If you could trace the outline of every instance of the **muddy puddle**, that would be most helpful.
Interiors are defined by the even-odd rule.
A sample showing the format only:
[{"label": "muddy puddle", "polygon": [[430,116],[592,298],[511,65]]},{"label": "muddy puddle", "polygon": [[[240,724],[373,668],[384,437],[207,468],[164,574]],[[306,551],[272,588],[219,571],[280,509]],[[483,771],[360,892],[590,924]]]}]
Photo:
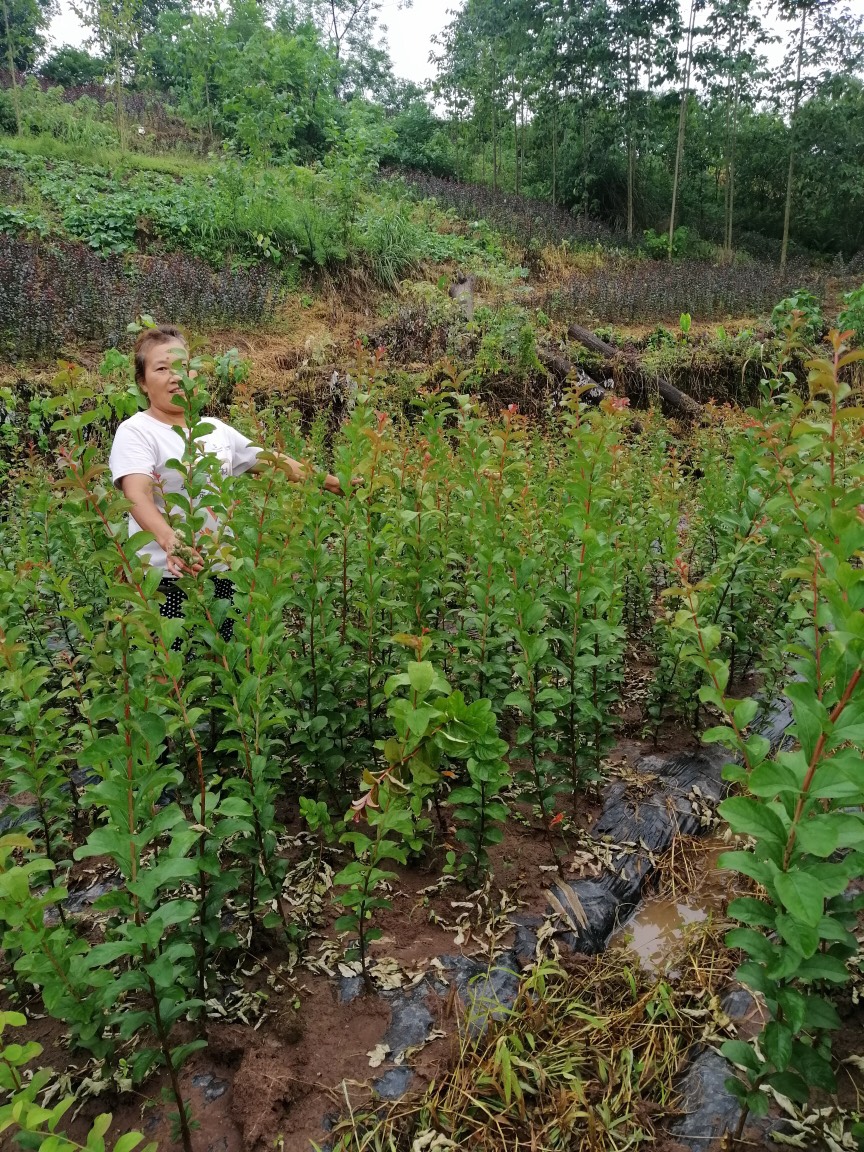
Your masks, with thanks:
[{"label": "muddy puddle", "polygon": [[670,966],[676,963],[686,928],[690,925],[705,921],[709,915],[709,909],[696,904],[657,899],[648,901],[620,930],[614,934],[610,943],[622,942],[637,956],[642,967],[648,970],[665,973]]},{"label": "muddy puddle", "polygon": [[718,858],[730,845],[719,841],[705,843],[698,859],[690,872],[686,884],[675,886],[675,892],[646,898],[633,915],[610,938],[610,945],[623,945],[634,953],[643,969],[667,975],[673,974],[682,954],[682,946],[689,929],[712,918],[722,917],[733,894],[729,890],[730,873],[717,867]]}]

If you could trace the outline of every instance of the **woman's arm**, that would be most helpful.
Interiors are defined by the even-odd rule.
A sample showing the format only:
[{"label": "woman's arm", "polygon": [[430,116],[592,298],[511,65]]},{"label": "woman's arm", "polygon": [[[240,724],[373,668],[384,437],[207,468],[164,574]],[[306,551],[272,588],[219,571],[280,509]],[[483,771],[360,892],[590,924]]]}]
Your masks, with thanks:
[{"label": "woman's arm", "polygon": [[[250,470],[255,473],[260,473],[266,469],[271,460],[276,462],[286,474],[290,481],[299,483],[305,480],[311,474],[305,465],[284,453],[273,451],[267,451],[264,458],[253,464]],[[327,474],[323,485],[326,490],[338,495],[343,493],[338,479],[335,475]]]},{"label": "woman's arm", "polygon": [[[153,497],[153,480],[151,476],[134,473],[123,477],[120,484],[124,497],[132,503],[131,514],[141,529],[153,535],[157,544],[166,552],[166,571],[171,576],[178,577],[186,573],[198,574],[204,567],[200,554],[186,546],[171,527],[164,514],[157,506]],[[179,551],[183,552],[188,560],[181,559]]]}]

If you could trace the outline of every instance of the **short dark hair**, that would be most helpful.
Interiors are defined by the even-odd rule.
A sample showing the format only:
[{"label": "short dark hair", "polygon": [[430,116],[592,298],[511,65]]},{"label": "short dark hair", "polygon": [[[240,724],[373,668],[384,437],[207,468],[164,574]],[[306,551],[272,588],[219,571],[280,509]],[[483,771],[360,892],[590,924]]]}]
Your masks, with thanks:
[{"label": "short dark hair", "polygon": [[180,329],[173,325],[164,324],[144,329],[137,338],[134,347],[134,368],[135,380],[139,385],[144,381],[146,370],[146,361],[149,351],[155,347],[171,343],[178,340],[188,347],[187,341]]}]

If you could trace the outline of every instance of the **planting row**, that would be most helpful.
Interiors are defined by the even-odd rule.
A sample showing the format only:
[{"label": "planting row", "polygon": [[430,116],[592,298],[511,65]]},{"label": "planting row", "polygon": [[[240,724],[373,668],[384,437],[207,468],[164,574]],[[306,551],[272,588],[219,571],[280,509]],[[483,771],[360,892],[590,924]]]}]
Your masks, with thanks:
[{"label": "planting row", "polygon": [[[3,592],[0,643],[0,727],[13,833],[0,860],[0,913],[12,987],[23,1002],[34,985],[47,1012],[65,1022],[74,1045],[112,1063],[122,1052],[137,1083],[163,1064],[174,1089],[181,1140],[190,1148],[190,1119],[176,1072],[201,1043],[221,960],[239,947],[303,946],[285,891],[280,835],[296,809],[323,842],[341,842],[344,867],[335,878],[339,933],[362,970],[394,862],[431,859],[474,884],[515,803],[548,839],[551,861],[560,858],[559,829],[587,786],[599,779],[616,731],[625,669],[635,661],[652,670],[645,724],[654,732],[671,715],[694,725],[725,719],[709,736],[731,744],[743,766],[732,770],[742,792],[722,808],[734,831],[754,839],[728,862],[760,885],[754,898],[736,902],[734,944],[750,955],[740,975],[766,998],[772,1019],[760,1050],[742,1044],[728,1055],[747,1070],[746,1103],[758,1111],[768,1083],[797,1100],[832,1076],[824,1037],[837,1018],[822,989],[846,980],[858,954],[846,888],[862,870],[860,723],[864,653],[860,436],[842,376],[851,362],[838,342],[835,359],[813,364],[814,398],[805,404],[778,373],[761,408],[745,417],[715,412],[684,446],[651,414],[638,427],[615,397],[588,412],[572,397],[556,429],[541,437],[515,409],[487,418],[453,381],[388,414],[383,360],[359,351],[353,411],[335,435],[323,419],[304,443],[290,413],[254,409],[241,384],[232,417],[258,444],[329,464],[345,495],[332,495],[313,477],[291,486],[278,456],[259,477],[228,478],[194,447],[206,424],[202,383],[184,375],[183,493],[165,498],[174,529],[210,570],[231,575],[233,599],[205,575],[182,577],[183,615],[160,616],[159,574],[141,565],[142,536],[125,539],[125,505],[104,470],[112,416],[134,397],[119,353],[106,383],[67,366],[58,378],[49,455],[13,453],[5,469],[16,494],[0,526]],[[89,945],[64,907],[64,877],[75,860],[109,858],[123,882],[99,904],[110,913],[103,941]],[[790,650],[796,678],[785,689],[793,704],[797,747],[772,757],[766,741],[749,730],[759,706],[729,689],[757,679],[766,695],[786,676]]]}]

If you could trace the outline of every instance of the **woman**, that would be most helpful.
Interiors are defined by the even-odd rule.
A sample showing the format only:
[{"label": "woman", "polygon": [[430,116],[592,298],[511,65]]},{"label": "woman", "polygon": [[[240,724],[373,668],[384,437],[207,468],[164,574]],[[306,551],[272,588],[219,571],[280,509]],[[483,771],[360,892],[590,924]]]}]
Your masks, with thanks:
[{"label": "woman", "polygon": [[[138,554],[163,574],[158,590],[165,596],[159,614],[172,619],[181,616],[185,594],[176,582],[180,575],[201,573],[205,564],[199,551],[188,548],[169,523],[164,495],[185,494],[183,474],[167,466],[170,460],[181,460],[187,444],[176,428],[186,428],[186,414],[178,399],[184,394],[177,366],[181,364],[190,378],[196,374],[188,369],[189,350],[180,331],[175,326],[164,325],[144,330],[137,339],[134,351],[135,380],[148,400],[148,408],[121,422],[113,441],[109,463],[113,481],[132,504],[129,517],[129,535],[142,531],[151,534],[154,540],[138,549]],[[208,416],[205,423],[212,429],[196,441],[201,453],[218,457],[223,477],[262,470],[258,455],[263,451],[230,425]],[[303,464],[281,453],[271,453],[284,466],[291,481],[301,481],[307,476]],[[234,588],[229,579],[213,575],[216,597],[230,599]],[[218,534],[219,524],[208,508],[203,533]],[[329,492],[342,493],[337,477],[328,474],[323,485]],[[220,630],[224,638],[230,638],[232,622],[229,616]]]}]

